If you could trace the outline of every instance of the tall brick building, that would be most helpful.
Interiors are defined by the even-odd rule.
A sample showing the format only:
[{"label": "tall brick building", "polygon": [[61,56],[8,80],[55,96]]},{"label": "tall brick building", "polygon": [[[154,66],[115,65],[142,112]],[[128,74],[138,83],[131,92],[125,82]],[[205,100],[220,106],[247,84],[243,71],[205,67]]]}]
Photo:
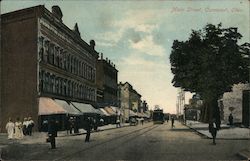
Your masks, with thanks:
[{"label": "tall brick building", "polygon": [[37,124],[39,99],[41,97],[47,97],[60,99],[68,101],[72,101],[86,103],[92,103],[96,102],[96,62],[98,58],[98,53],[94,50],[95,43],[92,39],[89,44],[81,39],[77,24],[73,30],[68,28],[62,21],[62,12],[58,6],[53,6],[51,12],[45,8],[46,7],[41,5],[1,15],[1,43],[0,68],[1,80],[0,94],[0,131],[3,131],[6,123],[9,117],[15,118],[19,117],[22,119],[28,116],[32,116],[34,120]]},{"label": "tall brick building", "polygon": [[103,59],[103,56],[101,52],[101,56],[100,59],[98,59],[96,67],[97,71],[97,77],[96,81],[97,87],[97,101],[99,105],[104,106],[112,105],[113,106],[118,106],[117,91],[118,91],[117,78],[118,71],[115,66],[111,61],[106,58],[107,59]]}]

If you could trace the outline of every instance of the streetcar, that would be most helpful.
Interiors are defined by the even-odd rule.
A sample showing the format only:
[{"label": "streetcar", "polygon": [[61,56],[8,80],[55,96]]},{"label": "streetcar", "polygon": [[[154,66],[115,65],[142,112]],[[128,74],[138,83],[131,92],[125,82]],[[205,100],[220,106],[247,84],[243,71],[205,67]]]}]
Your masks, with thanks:
[{"label": "streetcar", "polygon": [[165,120],[164,118],[164,114],[162,109],[155,109],[153,112],[153,123],[156,124],[163,124]]}]

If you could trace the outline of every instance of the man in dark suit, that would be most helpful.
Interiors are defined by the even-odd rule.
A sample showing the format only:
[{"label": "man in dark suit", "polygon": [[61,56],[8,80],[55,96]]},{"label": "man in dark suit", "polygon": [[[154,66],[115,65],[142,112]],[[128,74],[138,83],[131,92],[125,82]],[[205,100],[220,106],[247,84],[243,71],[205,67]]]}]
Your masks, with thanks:
[{"label": "man in dark suit", "polygon": [[216,141],[217,130],[219,129],[217,123],[216,125],[216,120],[214,117],[211,122],[210,120],[209,127],[209,131],[211,134],[213,138],[213,144],[216,145],[215,139]]},{"label": "man in dark suit", "polygon": [[92,123],[90,117],[88,117],[86,121],[86,128],[87,134],[86,135],[85,142],[89,142],[90,136],[92,125],[91,126]]},{"label": "man in dark suit", "polygon": [[57,129],[55,120],[53,118],[49,120],[48,127],[48,132],[49,138],[51,145],[51,149],[56,149],[56,145],[55,138],[57,135]]}]

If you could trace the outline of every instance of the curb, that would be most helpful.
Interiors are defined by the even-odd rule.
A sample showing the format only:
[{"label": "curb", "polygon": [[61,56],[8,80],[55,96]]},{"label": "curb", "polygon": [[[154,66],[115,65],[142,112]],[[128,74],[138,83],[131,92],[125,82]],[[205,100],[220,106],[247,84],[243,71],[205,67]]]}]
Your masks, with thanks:
[{"label": "curb", "polygon": [[250,151],[245,149],[246,150],[243,150],[237,153],[237,155],[241,157],[241,158],[249,161],[250,159]]},{"label": "curb", "polygon": [[[194,128],[191,127],[187,125],[183,124],[184,125],[186,126],[200,135],[206,138],[207,139],[212,139],[212,137],[210,137],[200,132]],[[250,140],[250,138],[216,138],[216,140]]]},{"label": "curb", "polygon": [[207,139],[212,139],[212,137],[210,137],[200,132],[194,128],[191,127],[187,125],[183,124],[184,125],[197,133],[201,136]]}]

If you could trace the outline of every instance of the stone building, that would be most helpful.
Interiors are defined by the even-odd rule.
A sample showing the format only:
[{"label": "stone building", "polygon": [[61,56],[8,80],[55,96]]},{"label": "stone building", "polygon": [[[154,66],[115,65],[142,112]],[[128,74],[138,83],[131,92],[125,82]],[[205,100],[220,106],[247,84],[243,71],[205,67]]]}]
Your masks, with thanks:
[{"label": "stone building", "polygon": [[134,88],[133,90],[133,86],[127,82],[123,83],[120,82],[118,85],[118,98],[119,104],[121,111],[123,114],[122,116],[124,121],[128,120],[130,116],[130,110],[132,110],[134,112],[138,112],[141,104],[141,96]]},{"label": "stone building", "polygon": [[54,98],[63,100],[87,103],[92,103],[96,102],[96,87],[95,83],[96,75],[96,62],[98,58],[98,54],[95,50],[95,42],[92,40],[89,44],[81,39],[77,23],[73,30],[69,28],[63,23],[62,18],[63,14],[58,6],[52,6],[52,13],[42,5],[24,9],[8,13],[1,15],[1,48],[0,65],[1,77],[0,81],[1,86],[0,91],[0,127],[2,132],[9,117],[15,118],[19,117],[22,119],[27,116],[32,116],[37,125],[37,121],[39,108],[39,97],[45,97]]},{"label": "stone building", "polygon": [[100,59],[98,59],[96,67],[96,74],[97,94],[97,103],[101,106],[118,106],[117,91],[118,90],[117,83],[117,77],[118,71],[115,66],[111,61],[106,58],[107,59],[103,59],[103,56],[101,52],[101,56]]},{"label": "stone building", "polygon": [[[241,124],[244,118],[243,117],[243,91],[250,90],[250,85],[248,84],[238,84],[233,86],[232,92],[228,92],[224,93],[223,97],[221,100],[223,104],[223,114],[225,123],[228,123],[228,117],[231,112],[234,118],[234,123],[238,123]],[[249,115],[248,113],[248,117],[249,119]],[[248,108],[250,108],[249,105]]]}]

